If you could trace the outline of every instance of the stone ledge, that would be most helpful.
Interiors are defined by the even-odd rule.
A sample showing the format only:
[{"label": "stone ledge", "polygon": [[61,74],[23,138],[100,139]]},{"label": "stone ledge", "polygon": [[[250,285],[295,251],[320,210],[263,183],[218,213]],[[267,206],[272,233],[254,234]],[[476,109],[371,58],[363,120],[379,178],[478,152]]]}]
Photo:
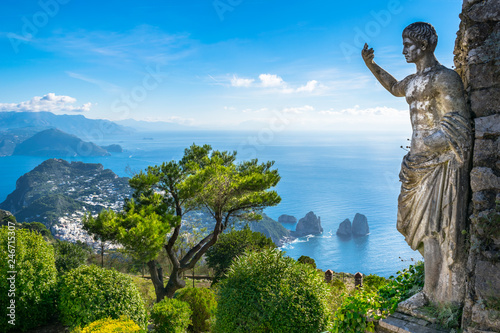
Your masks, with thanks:
[{"label": "stone ledge", "polygon": [[380,328],[378,332],[382,333],[447,333],[448,331],[439,330],[432,327],[433,325],[429,322],[419,318],[416,318],[397,312],[385,319],[384,319],[379,322],[379,326]]}]

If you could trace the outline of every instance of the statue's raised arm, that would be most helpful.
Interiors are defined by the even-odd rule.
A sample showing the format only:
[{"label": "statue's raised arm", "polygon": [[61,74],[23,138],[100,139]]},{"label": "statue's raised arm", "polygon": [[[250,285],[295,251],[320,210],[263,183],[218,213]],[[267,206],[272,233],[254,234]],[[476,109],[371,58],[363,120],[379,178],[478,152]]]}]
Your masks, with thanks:
[{"label": "statue's raised arm", "polygon": [[374,52],[373,48],[369,48],[368,44],[365,43],[364,47],[362,50],[362,57],[366,65],[377,79],[382,85],[386,89],[392,94],[397,97],[404,97],[404,91],[402,88],[404,82],[399,82],[390,74],[374,62]]}]

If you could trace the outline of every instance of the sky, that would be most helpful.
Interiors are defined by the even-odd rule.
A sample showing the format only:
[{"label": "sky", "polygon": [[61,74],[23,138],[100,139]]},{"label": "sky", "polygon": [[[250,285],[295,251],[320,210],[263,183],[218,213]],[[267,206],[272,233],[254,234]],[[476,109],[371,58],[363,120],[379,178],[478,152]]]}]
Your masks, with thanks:
[{"label": "sky", "polygon": [[404,99],[394,97],[384,90],[364,65],[360,52],[365,42],[375,49],[375,61],[399,80],[415,71],[414,65],[406,63],[402,54],[401,31],[412,22],[425,21],[434,25],[439,36],[436,56],[441,63],[450,68],[453,64],[453,51],[462,0],[373,0],[343,1],[321,0],[298,1],[288,0],[194,0],[187,1],[155,0],[132,1],[128,0],[2,0],[0,35],[0,111],[49,111],[58,114],[82,114],[89,118],[116,120],[129,119],[170,122],[207,129],[257,129],[267,127],[290,130],[339,131],[406,131],[409,127],[408,107]]}]

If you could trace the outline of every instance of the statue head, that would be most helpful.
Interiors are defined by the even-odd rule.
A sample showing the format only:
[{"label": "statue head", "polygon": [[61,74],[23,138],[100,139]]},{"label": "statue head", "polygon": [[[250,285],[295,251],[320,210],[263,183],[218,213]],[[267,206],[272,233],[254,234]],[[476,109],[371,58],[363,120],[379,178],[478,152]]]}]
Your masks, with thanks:
[{"label": "statue head", "polygon": [[438,37],[434,27],[431,24],[423,22],[415,22],[406,27],[402,33],[404,49],[402,50],[407,62],[416,62],[418,59],[426,54],[433,53],[437,45]]}]

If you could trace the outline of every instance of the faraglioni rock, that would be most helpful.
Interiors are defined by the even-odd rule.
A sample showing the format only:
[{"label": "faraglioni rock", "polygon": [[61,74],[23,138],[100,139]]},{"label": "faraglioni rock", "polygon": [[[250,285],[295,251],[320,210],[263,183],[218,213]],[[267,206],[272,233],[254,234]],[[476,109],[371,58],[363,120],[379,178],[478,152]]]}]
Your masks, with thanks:
[{"label": "faraglioni rock", "polygon": [[302,237],[308,235],[314,235],[319,234],[323,232],[323,227],[322,229],[320,217],[316,216],[312,211],[307,213],[305,217],[300,219],[296,227],[296,230],[291,232],[292,237]]},{"label": "faraglioni rock", "polygon": [[280,216],[279,215],[278,222],[281,223],[293,224],[297,223],[297,219],[293,216],[284,214]]},{"label": "faraglioni rock", "polygon": [[360,237],[365,236],[369,234],[369,228],[367,218],[365,215],[357,213],[354,218],[352,225],[352,233],[354,237]]},{"label": "faraglioni rock", "polygon": [[342,223],[340,223],[339,227],[336,233],[338,236],[345,237],[351,237],[352,235],[352,231],[351,222],[349,219],[345,219]]}]

